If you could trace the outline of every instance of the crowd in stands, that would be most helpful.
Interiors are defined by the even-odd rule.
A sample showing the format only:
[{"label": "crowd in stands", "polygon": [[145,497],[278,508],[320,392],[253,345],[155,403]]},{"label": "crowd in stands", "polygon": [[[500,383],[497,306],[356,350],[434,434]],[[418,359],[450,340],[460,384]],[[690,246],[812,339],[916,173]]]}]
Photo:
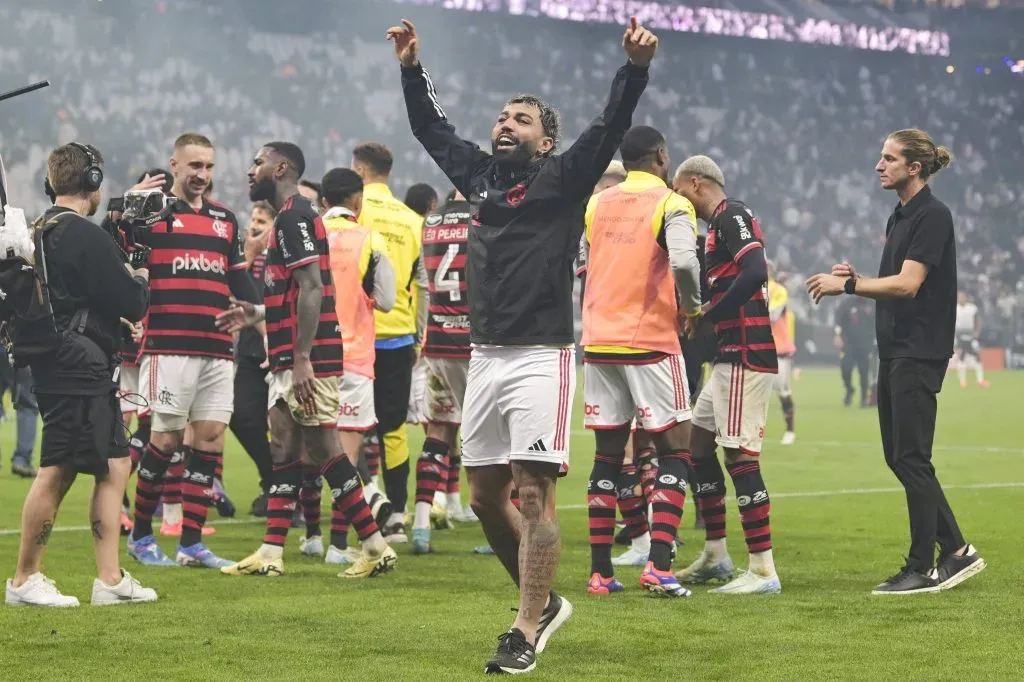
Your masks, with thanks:
[{"label": "crowd in stands", "polygon": [[[759,213],[776,270],[788,273],[792,293],[805,276],[845,259],[866,271],[874,270],[895,197],[880,190],[873,168],[886,131],[919,126],[952,150],[954,163],[934,179],[934,190],[952,206],[956,219],[962,285],[973,293],[991,334],[1009,334],[1024,267],[1024,232],[1019,204],[1024,197],[1024,89],[1020,75],[959,69],[949,75],[942,60],[877,52],[795,47],[784,43],[663,34],[661,53],[635,122],[656,126],[666,134],[677,163],[690,154],[707,153],[721,163],[730,191]],[[410,134],[402,100],[398,69],[383,30],[410,8],[368,2],[356,21],[309,26],[305,34],[271,34],[231,21],[217,3],[147,3],[128,21],[109,15],[76,15],[50,0],[0,8],[8,39],[0,47],[0,72],[7,88],[46,77],[52,88],[0,104],[0,143],[13,201],[31,211],[43,208],[42,184],[46,155],[54,145],[74,139],[95,144],[105,155],[110,191],[119,191],[143,169],[166,163],[174,137],[188,129],[209,134],[217,146],[216,197],[241,213],[247,210],[245,171],[253,153],[264,141],[287,138],[303,146],[312,177],[334,165],[347,165],[358,141],[379,140],[395,151],[394,189],[400,197],[411,184],[428,180],[444,193],[448,185]],[[441,104],[463,136],[486,146],[494,117],[509,94],[530,90],[561,109],[565,147],[601,109],[612,74],[621,61],[620,28],[478,13],[421,10],[422,60],[434,79]],[[829,316],[798,295],[793,297],[797,315],[826,323]]]}]

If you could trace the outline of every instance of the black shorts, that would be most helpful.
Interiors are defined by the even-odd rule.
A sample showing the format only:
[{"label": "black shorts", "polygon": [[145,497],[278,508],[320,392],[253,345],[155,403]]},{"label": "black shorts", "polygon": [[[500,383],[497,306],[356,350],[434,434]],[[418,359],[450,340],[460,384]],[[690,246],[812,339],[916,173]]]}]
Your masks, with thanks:
[{"label": "black shorts", "polygon": [[974,336],[958,336],[956,343],[956,350],[961,357],[968,355],[971,355],[975,357],[980,357],[980,345]]},{"label": "black shorts", "polygon": [[412,381],[412,373],[416,358],[414,346],[411,345],[395,349],[376,349],[375,365],[374,394],[375,409],[378,423],[378,433],[383,440],[383,435],[397,429],[405,424],[407,415]]},{"label": "black shorts", "polygon": [[72,464],[79,473],[105,476],[108,470],[107,460],[128,457],[128,440],[126,430],[122,422],[119,403],[115,392],[111,391],[108,395],[94,396],[70,396],[43,393],[37,396],[40,411],[43,420],[41,452],[41,467]]}]

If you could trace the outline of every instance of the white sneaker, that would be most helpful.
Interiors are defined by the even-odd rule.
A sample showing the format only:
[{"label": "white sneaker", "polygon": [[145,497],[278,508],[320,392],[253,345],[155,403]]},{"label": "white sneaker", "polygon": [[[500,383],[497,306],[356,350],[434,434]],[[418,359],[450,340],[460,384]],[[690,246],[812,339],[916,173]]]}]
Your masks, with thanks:
[{"label": "white sneaker", "polygon": [[629,566],[644,567],[648,560],[649,553],[643,553],[632,547],[620,555],[611,559],[612,566]]},{"label": "white sneaker", "polygon": [[781,445],[790,445],[794,444],[795,440],[795,433],[791,431],[784,432],[784,434],[780,442]]},{"label": "white sneaker", "polygon": [[779,594],[782,590],[780,581],[777,575],[764,576],[748,571],[741,573],[738,577],[727,584],[710,591],[720,594]]},{"label": "white sneaker", "polygon": [[335,546],[331,545],[327,551],[325,559],[325,564],[340,565],[350,565],[355,563],[363,555],[359,549],[351,547],[344,549],[340,549]]},{"label": "white sneaker", "polygon": [[126,571],[121,569],[122,579],[117,585],[111,586],[106,584],[98,578],[94,580],[92,599],[92,605],[111,605],[127,603],[155,602],[157,598],[157,592],[150,588],[145,588]]},{"label": "white sneaker", "polygon": [[322,536],[317,535],[312,537],[300,537],[299,543],[300,553],[306,556],[313,557],[319,557],[324,556],[324,548]]},{"label": "white sneaker", "polygon": [[472,510],[471,506],[467,504],[463,509],[456,509],[452,511],[451,516],[456,522],[465,523],[478,523],[479,519]]},{"label": "white sneaker", "polygon": [[12,606],[38,606],[62,608],[75,607],[80,605],[79,600],[73,596],[66,596],[60,593],[56,587],[54,581],[48,578],[39,571],[29,577],[21,587],[14,587],[11,579],[7,579],[5,603]]}]

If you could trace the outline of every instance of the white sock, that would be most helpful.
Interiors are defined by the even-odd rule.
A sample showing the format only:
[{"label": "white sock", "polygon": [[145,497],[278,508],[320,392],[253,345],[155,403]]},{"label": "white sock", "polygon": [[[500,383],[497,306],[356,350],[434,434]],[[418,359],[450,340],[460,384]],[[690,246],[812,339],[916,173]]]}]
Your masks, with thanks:
[{"label": "white sock", "polygon": [[372,498],[375,494],[379,494],[380,491],[375,481],[371,481],[363,486],[363,491],[364,499],[369,505]]},{"label": "white sock", "polygon": [[432,504],[437,506],[442,509],[446,509],[446,499],[444,491],[437,490],[434,494]]},{"label": "white sock", "polygon": [[374,486],[379,486],[379,474],[371,477],[371,479],[370,483]]},{"label": "white sock", "polygon": [[165,522],[171,525],[181,524],[183,521],[183,505],[179,503],[170,504],[166,503],[163,506],[163,518]]},{"label": "white sock", "polygon": [[977,380],[979,384],[984,382],[984,371],[983,366],[980,361],[975,361],[975,365]]},{"label": "white sock", "polygon": [[258,551],[261,556],[270,559],[279,559],[283,557],[283,548],[284,547],[263,543]]},{"label": "white sock", "polygon": [[957,369],[959,377],[961,383],[966,383],[967,373],[966,361],[961,361],[957,363]]},{"label": "white sock", "polygon": [[379,531],[362,541],[362,548],[365,553],[371,556],[378,556],[387,548],[387,544]]},{"label": "white sock", "polygon": [[415,514],[413,528],[416,529],[426,529],[430,527],[430,523],[431,503],[419,501],[415,503]]},{"label": "white sock", "polygon": [[772,553],[771,549],[761,552],[749,554],[749,567],[750,571],[764,577],[775,575],[775,570]]},{"label": "white sock", "polygon": [[454,513],[461,512],[462,509],[461,496],[459,492],[452,493],[447,493],[447,504],[446,508],[449,512]]},{"label": "white sock", "polygon": [[726,545],[726,541],[723,537],[722,539],[706,540],[704,553],[716,561],[724,559],[727,554]]},{"label": "white sock", "polygon": [[646,532],[642,535],[631,540],[631,549],[642,555],[649,555],[651,547],[650,532]]}]

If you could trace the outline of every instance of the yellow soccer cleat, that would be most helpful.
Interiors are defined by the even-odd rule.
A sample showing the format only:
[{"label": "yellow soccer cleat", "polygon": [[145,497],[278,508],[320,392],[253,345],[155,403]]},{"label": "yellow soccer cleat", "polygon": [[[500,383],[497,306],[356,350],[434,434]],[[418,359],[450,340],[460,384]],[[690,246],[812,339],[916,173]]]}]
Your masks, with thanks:
[{"label": "yellow soccer cleat", "polygon": [[257,551],[248,557],[234,564],[221,568],[223,574],[235,576],[252,575],[272,577],[276,577],[284,575],[283,558],[269,558]]},{"label": "yellow soccer cleat", "polygon": [[368,555],[365,550],[358,560],[350,568],[339,574],[339,577],[348,578],[372,578],[393,569],[397,561],[397,555],[391,547],[387,547],[384,551],[376,557]]},{"label": "yellow soccer cleat", "polygon": [[449,516],[446,510],[440,506],[435,502],[432,506],[430,517],[431,527],[435,530],[444,530],[453,529],[455,525]]}]

